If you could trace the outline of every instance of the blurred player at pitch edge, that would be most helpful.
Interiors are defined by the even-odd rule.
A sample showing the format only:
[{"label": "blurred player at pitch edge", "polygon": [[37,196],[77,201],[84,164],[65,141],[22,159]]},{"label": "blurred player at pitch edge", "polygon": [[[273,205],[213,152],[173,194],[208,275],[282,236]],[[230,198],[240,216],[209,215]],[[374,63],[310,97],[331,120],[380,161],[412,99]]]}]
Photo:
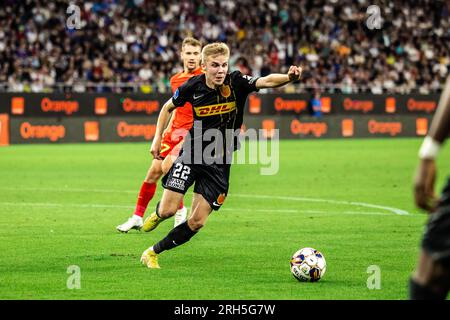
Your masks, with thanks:
[{"label": "blurred player at pitch edge", "polygon": [[422,247],[416,272],[410,279],[410,300],[446,300],[450,287],[450,177],[447,181],[439,201],[435,197],[434,189],[436,174],[436,167],[435,160],[441,146],[448,137],[450,130],[450,75],[447,80],[439,102],[437,110],[433,118],[429,133],[424,140],[419,152],[420,161],[417,170],[414,183],[414,193],[416,205],[420,208],[428,211],[430,215],[422,240]]},{"label": "blurred player at pitch edge", "polygon": [[[188,103],[180,108],[174,113],[161,141],[161,151],[158,158],[154,158],[143,183],[140,190],[134,214],[124,223],[115,228],[121,232],[127,232],[131,229],[142,229],[147,231],[142,219],[149,203],[155,194],[157,183],[161,176],[168,171],[177,157],[183,142],[184,137],[192,126],[193,121],[192,108]],[[188,36],[182,43],[181,54],[184,70],[179,73],[174,75],[170,80],[171,88],[173,93],[187,80],[196,75],[202,74],[202,70],[200,66],[201,43],[197,40]],[[181,198],[174,222],[175,227],[186,220],[187,210],[183,203],[183,199]]]},{"label": "blurred player at pitch edge", "polygon": [[[164,189],[163,195],[156,208],[156,212],[149,217],[149,227],[154,230],[160,222],[175,214],[178,204],[188,189],[195,183],[191,214],[188,220],[170,231],[166,237],[143,252],[141,262],[149,268],[159,268],[158,255],[162,252],[183,244],[190,240],[204,225],[212,210],[218,210],[224,202],[228,192],[230,168],[231,164],[230,157],[237,148],[236,144],[230,142],[233,138],[227,139],[227,131],[239,132],[243,121],[243,111],[247,97],[252,92],[262,88],[272,88],[279,87],[299,79],[301,75],[301,68],[292,65],[287,74],[273,74],[263,77],[255,78],[245,75],[238,71],[228,73],[228,64],[230,53],[228,46],[223,43],[213,43],[205,46],[202,50],[202,66],[205,73],[191,78],[177,90],[172,98],[166,102],[160,112],[155,137],[151,152],[157,158],[160,152],[160,146],[158,142],[173,110],[188,103],[192,104],[194,119],[194,124],[186,138],[180,155],[175,161],[172,167],[162,180]],[[213,157],[215,161],[209,162],[205,154],[209,147],[204,140],[210,140],[206,137],[212,131],[217,132]],[[200,159],[194,160],[200,153]]]}]

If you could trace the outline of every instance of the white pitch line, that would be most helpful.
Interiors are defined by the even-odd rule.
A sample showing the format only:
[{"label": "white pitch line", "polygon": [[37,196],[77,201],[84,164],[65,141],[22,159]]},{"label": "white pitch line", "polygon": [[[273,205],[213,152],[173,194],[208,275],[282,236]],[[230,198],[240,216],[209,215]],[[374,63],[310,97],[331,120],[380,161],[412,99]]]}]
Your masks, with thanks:
[{"label": "white pitch line", "polygon": [[234,197],[254,198],[259,199],[274,199],[290,201],[313,202],[318,202],[336,204],[344,205],[357,206],[371,208],[386,210],[394,213],[398,215],[409,215],[410,213],[404,210],[396,208],[366,203],[360,202],[341,201],[337,200],[323,199],[314,198],[296,197],[277,196],[257,195],[239,194],[235,194]]},{"label": "white pitch line", "polygon": [[388,213],[384,212],[358,212],[354,211],[332,212],[328,211],[310,210],[304,210],[282,209],[253,209],[233,208],[229,208],[225,207],[220,209],[220,211],[240,211],[257,212],[261,212],[284,213],[295,213],[310,214],[329,215],[334,214],[357,215],[374,215],[393,216]]},{"label": "white pitch line", "polygon": [[[250,198],[261,199],[274,199],[288,201],[313,202],[318,202],[334,204],[354,206],[376,209],[379,209],[388,211],[398,215],[410,215],[410,213],[404,210],[392,207],[382,206],[368,203],[337,200],[314,198],[299,197],[277,196],[262,195],[244,194],[229,194],[229,196],[236,197]],[[22,188],[6,187],[0,187],[0,190],[42,191],[59,192],[87,192],[110,193],[132,193],[137,194],[137,190],[132,191],[130,190],[122,190],[100,189],[67,188],[36,188],[26,187]]]},{"label": "white pitch line", "polygon": [[[241,211],[251,212],[274,213],[292,213],[309,214],[330,215],[334,214],[355,215],[377,215],[390,216],[390,214],[383,212],[359,212],[351,211],[335,212],[315,210],[282,209],[261,209],[239,208],[233,208],[226,207],[219,209],[222,211],[230,211],[237,212]],[[20,206],[25,207],[23,206],[58,208],[67,208],[67,207],[88,209],[97,208],[114,208],[133,209],[133,206],[121,205],[99,204],[79,204],[69,203],[65,204],[57,203],[28,202],[17,203],[13,202],[0,202],[0,206],[13,206],[15,207]]]},{"label": "white pitch line", "polygon": [[0,187],[0,190],[8,190],[13,191],[17,190],[28,191],[38,191],[59,192],[79,192],[83,193],[87,192],[92,193],[136,193],[137,195],[138,191],[136,190],[133,191],[129,190],[120,190],[98,189],[93,189],[71,188],[39,188],[25,187],[21,188],[7,187]]},{"label": "white pitch line", "polygon": [[120,205],[98,204],[82,204],[64,203],[66,204],[58,203],[49,203],[27,202],[15,203],[13,202],[0,202],[0,205],[11,206],[30,206],[51,207],[62,207],[60,208],[68,207],[89,208],[123,208],[130,209],[135,208],[132,206]]}]

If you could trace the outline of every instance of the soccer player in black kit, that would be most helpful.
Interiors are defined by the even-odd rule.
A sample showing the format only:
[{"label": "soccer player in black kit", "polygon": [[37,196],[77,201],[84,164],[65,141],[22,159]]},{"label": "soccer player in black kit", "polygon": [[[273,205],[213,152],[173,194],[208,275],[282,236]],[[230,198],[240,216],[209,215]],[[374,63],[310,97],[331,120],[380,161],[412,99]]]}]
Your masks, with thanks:
[{"label": "soccer player in black kit", "polygon": [[191,78],[177,90],[172,98],[164,104],[159,115],[155,137],[152,143],[151,152],[155,158],[159,157],[161,137],[170,117],[170,112],[186,103],[190,103],[193,109],[194,125],[186,137],[181,153],[163,180],[164,192],[155,212],[150,218],[153,230],[162,221],[174,215],[182,198],[188,189],[195,183],[191,214],[188,220],[170,231],[166,237],[143,252],[141,262],[149,268],[159,268],[158,254],[187,242],[204,226],[209,215],[214,210],[218,210],[224,202],[228,192],[231,154],[236,148],[236,139],[229,134],[230,130],[239,130],[242,124],[244,106],[248,95],[258,89],[279,87],[299,79],[302,71],[300,67],[291,66],[287,74],[271,74],[265,77],[253,78],[236,71],[228,74],[228,64],[230,53],[228,46],[223,43],[211,43],[202,49],[202,66],[205,73]]},{"label": "soccer player in black kit", "polygon": [[436,112],[433,118],[430,130],[421,147],[419,153],[420,162],[416,172],[414,184],[415,205],[431,213],[422,240],[422,248],[416,272],[410,279],[410,300],[446,300],[450,287],[450,180],[449,178],[439,200],[435,199],[434,188],[436,173],[435,159],[441,146],[447,138],[450,132],[450,75],[444,87]]}]

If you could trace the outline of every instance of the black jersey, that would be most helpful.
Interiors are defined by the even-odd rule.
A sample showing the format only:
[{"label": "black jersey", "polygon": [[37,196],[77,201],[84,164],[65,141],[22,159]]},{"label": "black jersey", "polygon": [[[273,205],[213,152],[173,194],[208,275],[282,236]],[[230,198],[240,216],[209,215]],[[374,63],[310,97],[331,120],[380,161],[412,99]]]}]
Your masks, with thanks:
[{"label": "black jersey", "polygon": [[[257,91],[256,84],[257,78],[244,75],[238,70],[226,75],[223,85],[215,89],[209,88],[206,84],[206,79],[205,74],[192,77],[180,87],[174,94],[172,101],[175,106],[180,107],[188,103],[192,106],[193,110],[194,123],[185,140],[182,153],[185,157],[187,153],[197,164],[200,158],[211,145],[216,144],[213,153],[216,158],[219,154],[225,157],[225,155],[233,152],[237,147],[237,142],[234,138],[232,143],[227,139],[231,131],[239,130],[243,122],[244,107],[248,96],[251,92]],[[216,138],[220,136],[222,139],[221,144]],[[205,163],[203,157],[201,163]]]}]

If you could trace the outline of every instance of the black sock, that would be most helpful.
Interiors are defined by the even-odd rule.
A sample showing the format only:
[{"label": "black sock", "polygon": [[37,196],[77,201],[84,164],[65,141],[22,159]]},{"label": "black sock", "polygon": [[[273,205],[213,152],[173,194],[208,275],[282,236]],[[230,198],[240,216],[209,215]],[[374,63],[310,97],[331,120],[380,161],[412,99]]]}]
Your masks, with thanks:
[{"label": "black sock", "polygon": [[409,299],[412,300],[445,300],[447,295],[447,292],[442,291],[442,293],[439,293],[426,286],[421,285],[416,282],[411,277],[409,284],[409,291],[410,295]]},{"label": "black sock", "polygon": [[186,221],[170,231],[166,237],[153,246],[154,252],[158,254],[166,250],[169,250],[175,247],[185,243],[189,241],[197,232],[192,231],[188,225],[187,221]]}]

